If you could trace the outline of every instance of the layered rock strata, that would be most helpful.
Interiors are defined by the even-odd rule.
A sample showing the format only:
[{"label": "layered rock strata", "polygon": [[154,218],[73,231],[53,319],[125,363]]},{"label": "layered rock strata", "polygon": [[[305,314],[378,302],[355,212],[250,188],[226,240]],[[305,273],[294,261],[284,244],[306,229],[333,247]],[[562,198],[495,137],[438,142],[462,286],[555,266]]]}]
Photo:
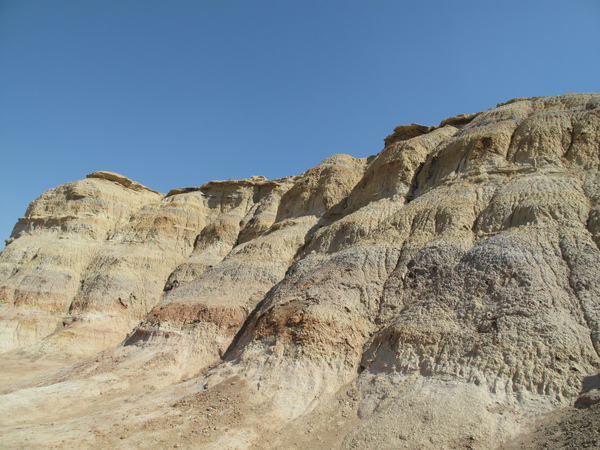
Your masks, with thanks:
[{"label": "layered rock strata", "polygon": [[24,217],[17,224],[0,257],[0,350],[5,351],[30,345],[46,338],[62,327],[71,304],[80,287],[84,273],[98,251],[114,234],[118,228],[125,225],[131,215],[145,204],[160,199],[161,195],[130,180],[109,172],[95,172],[86,179],[69,183],[45,192],[29,206]]},{"label": "layered rock strata", "polygon": [[[46,192],[30,206],[25,217],[19,221],[0,260],[3,304],[0,319],[3,350],[25,349],[36,354],[56,353],[80,355],[93,353],[116,344],[122,340],[135,324],[139,323],[159,300],[172,271],[189,258],[186,271],[199,274],[203,257],[217,264],[236,243],[239,236],[243,239],[261,232],[275,220],[274,214],[268,215],[268,205],[275,203],[292,184],[291,180],[267,180],[263,177],[208,183],[202,187],[176,190],[165,196],[117,174],[97,171],[86,179],[68,184]],[[211,254],[202,237],[213,234],[219,249]]]},{"label": "layered rock strata", "polygon": [[598,171],[600,134],[599,95],[569,95],[551,98],[517,100],[469,118],[451,121],[413,137],[401,133],[371,162],[363,178],[347,198],[347,208],[337,220],[317,231],[286,278],[267,295],[230,350],[220,372],[229,374],[227,367],[255,383],[257,393],[280,408],[280,413],[292,417],[306,413],[348,383],[356,383],[364,397],[357,411],[365,423],[346,437],[345,445],[352,448],[367,447],[381,440],[396,446],[443,446],[458,428],[485,447],[502,440],[514,430],[515,422],[502,413],[513,408],[523,411],[571,402],[580,394],[582,377],[598,370],[598,351],[600,255],[597,245]]},{"label": "layered rock strata", "polygon": [[[364,160],[338,154],[296,178],[272,181],[256,178],[219,185],[216,197],[208,192],[217,185],[172,191],[167,197],[119,184],[115,186],[150,199],[118,217],[108,239],[90,253],[59,315],[69,310],[74,317],[107,317],[132,331],[121,345],[75,367],[12,389],[15,400],[42,386],[96,379],[104,372],[124,379],[125,369],[160,387],[184,378],[194,380],[169,392],[174,405],[210,406],[198,400],[201,391],[225,392],[231,384],[239,387],[248,414],[202,443],[216,447],[291,446],[282,435],[318,422],[323,439],[330,429],[343,430],[327,438],[328,445],[346,448],[491,448],[517,435],[537,413],[573,403],[586,389],[584,379],[596,374],[600,366],[600,177],[600,94],[568,94],[549,98],[516,99],[481,113],[451,117],[437,126],[406,125],[396,128],[379,154]],[[17,274],[28,269],[27,239],[38,232],[18,225],[13,240],[2,254],[5,303],[2,314],[23,309]],[[28,302],[38,308],[47,303],[39,286]],[[62,330],[44,339],[43,332],[28,339],[42,343],[65,337]],[[158,382],[147,374],[148,368],[160,366],[165,374]],[[303,436],[299,440],[313,446],[324,441]],[[254,420],[257,410],[267,419],[264,424]],[[116,362],[101,369],[100,361],[112,358]],[[75,424],[83,430],[88,424],[83,418]]]},{"label": "layered rock strata", "polygon": [[[199,257],[205,258],[216,253],[213,249],[218,248],[227,240],[228,233],[215,233],[215,226],[210,225],[210,233],[202,234],[199,239],[200,251],[194,254],[174,271],[161,301],[135,330],[125,344],[154,350],[161,355],[176,342],[179,347],[190,349],[185,360],[186,372],[190,375],[205,367],[218,362],[249,315],[269,290],[283,279],[294,260],[312,234],[322,226],[324,214],[343,200],[362,176],[366,163],[365,159],[357,159],[344,155],[335,155],[301,175],[278,202],[270,200],[266,207],[258,208],[256,218],[267,214],[271,206],[271,223],[267,230],[254,238],[238,243],[221,262],[205,269],[200,275],[185,283],[180,282],[182,275],[188,275],[191,262],[198,265]],[[233,247],[233,234],[229,233],[229,241]]]}]

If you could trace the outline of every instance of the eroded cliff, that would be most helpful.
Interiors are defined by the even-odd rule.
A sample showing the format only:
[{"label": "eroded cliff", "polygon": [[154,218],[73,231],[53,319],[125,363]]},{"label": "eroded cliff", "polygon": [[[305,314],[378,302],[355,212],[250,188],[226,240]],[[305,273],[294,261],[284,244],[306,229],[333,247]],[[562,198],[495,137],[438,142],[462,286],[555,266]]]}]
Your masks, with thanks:
[{"label": "eroded cliff", "polygon": [[[258,177],[175,190],[163,196],[115,174],[98,176],[52,189],[33,203],[0,257],[2,351],[50,359],[66,351],[81,356],[108,349],[65,369],[7,387],[0,408],[39,407],[38,429],[48,438],[46,402],[60,398],[62,389],[88,383],[94,388],[76,395],[79,400],[111,391],[111,402],[95,402],[94,414],[108,422],[116,413],[105,405],[134,397],[142,416],[118,429],[128,445],[142,447],[141,432],[160,441],[160,430],[177,430],[178,435],[163,434],[164,442],[211,448],[289,447],[293,442],[349,448],[489,448],[514,438],[541,412],[568,405],[600,386],[584,384],[598,372],[600,345],[600,94],[569,94],[547,98],[516,99],[481,113],[446,118],[439,126],[404,125],[396,128],[379,154],[363,160],[337,154],[298,177],[271,181]],[[114,443],[115,438],[86,431],[93,419],[66,415],[60,419],[81,432],[79,443],[102,446]],[[219,397],[232,402],[216,416],[206,412]],[[210,432],[194,433],[199,412]],[[21,435],[17,418],[8,432],[15,443]],[[151,406],[160,403],[166,418],[154,420]],[[122,402],[119,414],[130,414],[132,407]]]}]

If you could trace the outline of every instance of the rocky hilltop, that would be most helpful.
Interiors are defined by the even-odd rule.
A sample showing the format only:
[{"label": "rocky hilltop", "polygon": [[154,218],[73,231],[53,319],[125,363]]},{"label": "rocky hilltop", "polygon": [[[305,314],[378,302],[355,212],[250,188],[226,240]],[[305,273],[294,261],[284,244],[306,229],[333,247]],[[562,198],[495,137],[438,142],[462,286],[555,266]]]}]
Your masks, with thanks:
[{"label": "rocky hilltop", "polygon": [[[213,181],[200,187],[176,189],[163,195],[115,173],[99,172],[43,193],[19,220],[0,258],[0,382],[0,411],[5,418],[0,437],[6,447],[79,447],[286,448],[489,448],[526,442],[523,437],[543,414],[569,414],[574,405],[586,408],[599,400],[600,335],[600,94],[568,94],[554,97],[515,99],[483,112],[448,118],[438,126],[402,125],[386,138],[383,151],[366,159],[337,154],[299,176],[273,180],[258,176],[245,180]],[[597,431],[586,441],[600,443]]]}]

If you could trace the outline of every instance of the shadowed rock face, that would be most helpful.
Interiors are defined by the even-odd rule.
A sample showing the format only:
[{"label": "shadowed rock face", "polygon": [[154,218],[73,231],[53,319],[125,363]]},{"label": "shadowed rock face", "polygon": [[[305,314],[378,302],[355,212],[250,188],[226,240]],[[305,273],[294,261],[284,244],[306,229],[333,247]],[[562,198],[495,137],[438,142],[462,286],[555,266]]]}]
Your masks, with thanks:
[{"label": "shadowed rock face", "polygon": [[[0,257],[0,280],[4,302],[0,314],[3,350],[20,349],[39,356],[56,354],[69,346],[88,354],[125,340],[116,351],[126,360],[144,351],[144,365],[174,355],[167,384],[194,373],[205,387],[233,378],[243,379],[249,403],[270,405],[269,414],[280,421],[279,429],[316,415],[348,386],[358,393],[354,402],[355,425],[337,438],[336,445],[348,448],[371,448],[385,442],[389,448],[493,447],[515,435],[525,425],[521,417],[574,402],[582,391],[582,379],[598,372],[600,344],[600,94],[568,94],[549,98],[516,99],[481,113],[446,118],[439,126],[404,125],[396,128],[379,154],[364,160],[336,154],[298,177],[271,181],[258,177],[174,190],[165,197],[115,174],[97,176],[48,191],[32,204]],[[142,364],[126,366],[143,376]]]}]

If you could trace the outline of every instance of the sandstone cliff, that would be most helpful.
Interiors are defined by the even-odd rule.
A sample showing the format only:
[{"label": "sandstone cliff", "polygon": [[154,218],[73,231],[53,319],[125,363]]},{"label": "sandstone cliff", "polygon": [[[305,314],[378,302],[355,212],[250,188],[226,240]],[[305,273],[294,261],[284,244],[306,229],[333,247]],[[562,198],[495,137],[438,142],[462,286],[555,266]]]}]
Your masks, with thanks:
[{"label": "sandstone cliff", "polygon": [[[78,444],[102,447],[119,443],[142,448],[152,439],[172,445],[209,448],[288,447],[294,444],[349,448],[491,448],[526,430],[538,413],[573,404],[578,397],[594,398],[600,358],[600,94],[568,94],[556,97],[516,99],[481,113],[446,118],[439,126],[406,125],[396,128],[379,154],[363,160],[337,154],[297,177],[270,181],[261,177],[209,183],[199,188],[177,189],[164,196],[116,174],[103,173],[48,191],[32,204],[0,256],[2,350],[7,357],[56,358],[66,352],[80,357],[107,349],[61,370],[5,387],[0,410],[14,412],[4,432],[15,446],[25,435],[18,425],[28,423],[44,437],[33,444],[61,445],[60,437],[46,421],[77,432]],[[53,414],[57,404],[67,407],[84,400],[94,404],[86,412]],[[65,390],[79,392],[71,400],[63,398]],[[32,407],[38,411],[35,419],[25,418]],[[116,414],[128,419],[113,426]],[[119,436],[107,432],[116,425]]]},{"label": "sandstone cliff", "polygon": [[[119,343],[159,300],[169,274],[186,262],[187,278],[200,274],[203,260],[217,264],[241,238],[251,237],[269,227],[276,215],[268,210],[292,184],[291,180],[267,181],[264,177],[209,183],[201,187],[175,190],[164,196],[115,173],[97,172],[84,179],[46,192],[34,202],[16,226],[0,261],[2,307],[0,323],[1,349],[5,351],[18,348],[36,355],[50,353],[87,355]],[[209,234],[218,242],[218,250],[203,243]]]},{"label": "sandstone cliff", "polygon": [[81,285],[84,273],[98,250],[115,232],[117,228],[126,224],[133,212],[150,202],[159,199],[161,195],[126,178],[109,172],[96,172],[84,180],[69,183],[44,193],[30,205],[24,218],[19,220],[0,258],[0,315],[0,350],[4,351],[29,345],[48,337],[62,326],[73,299]]}]

